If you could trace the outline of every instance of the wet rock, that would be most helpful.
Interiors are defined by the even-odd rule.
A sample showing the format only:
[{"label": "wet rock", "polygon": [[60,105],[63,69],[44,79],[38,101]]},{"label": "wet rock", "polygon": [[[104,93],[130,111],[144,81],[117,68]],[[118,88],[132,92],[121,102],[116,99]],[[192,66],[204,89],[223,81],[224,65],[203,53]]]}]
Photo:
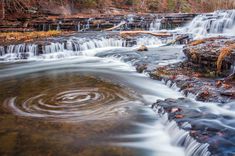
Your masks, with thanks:
[{"label": "wet rock", "polygon": [[172,84],[168,87],[175,86],[180,90],[178,91],[180,91],[186,95],[184,96],[191,96],[193,95],[196,100],[200,101],[213,102],[226,103],[231,101],[235,99],[235,80],[231,79],[227,81],[220,78],[213,77],[202,69],[203,68],[197,68],[193,66],[192,66],[190,62],[186,61],[187,62],[178,63],[161,67],[158,68],[150,72],[150,75],[153,79],[162,80],[168,84]]},{"label": "wet rock", "polygon": [[136,67],[137,72],[139,73],[143,73],[147,68],[147,64],[138,64]]},{"label": "wet rock", "polygon": [[[218,115],[206,107],[200,107],[194,102],[188,99],[182,98],[178,99],[173,99],[159,100],[152,105],[153,110],[159,115],[167,114],[168,122],[175,121],[179,129],[184,131],[189,132],[190,136],[195,139],[199,143],[209,143],[209,148],[208,148],[212,155],[224,155],[224,153],[231,153],[231,154],[235,152],[234,147],[235,136],[234,125],[229,124],[233,118],[232,116],[225,116],[221,114]],[[219,107],[224,107],[225,103],[224,105],[216,105]],[[176,133],[178,131],[173,131]],[[197,147],[194,148],[199,148],[199,146]]]},{"label": "wet rock", "polygon": [[143,52],[144,51],[148,51],[148,49],[145,45],[141,45],[138,49],[137,51]]},{"label": "wet rock", "polygon": [[[210,38],[201,40],[197,40],[190,43],[185,47],[183,51],[184,53],[187,57],[189,62],[191,62],[193,67],[199,67],[203,69],[205,70],[203,71],[210,71],[208,74],[211,76],[216,76],[216,72],[221,75],[228,75],[233,64],[235,59],[235,50],[234,45],[232,48],[231,45],[235,44],[235,38],[234,38],[214,37],[216,38]],[[227,49],[231,46],[231,53],[227,53],[222,56],[220,55],[223,53],[223,49],[229,50]],[[221,58],[221,67],[219,65],[219,62]],[[221,72],[220,69],[220,67],[221,68]],[[218,72],[219,69],[219,73]]]}]

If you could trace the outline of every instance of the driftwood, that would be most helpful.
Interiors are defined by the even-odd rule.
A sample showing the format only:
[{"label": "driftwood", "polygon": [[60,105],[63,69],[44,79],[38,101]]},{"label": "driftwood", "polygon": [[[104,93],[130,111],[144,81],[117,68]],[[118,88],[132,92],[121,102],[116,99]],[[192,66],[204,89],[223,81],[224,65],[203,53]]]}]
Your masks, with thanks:
[{"label": "driftwood", "polygon": [[164,45],[165,46],[167,46],[175,44],[177,42],[181,42],[186,39],[189,39],[189,36],[188,35],[184,35],[182,36],[178,36],[172,41],[171,41]]},{"label": "driftwood", "polygon": [[126,24],[125,20],[124,22],[123,20],[122,22],[115,26],[111,28],[105,29],[105,31],[111,31],[117,29],[122,26]]},{"label": "driftwood", "polygon": [[137,36],[142,34],[146,34],[158,37],[168,37],[172,36],[172,34],[163,32],[164,33],[155,33],[148,31],[122,31],[121,33],[120,31],[120,36],[124,38],[128,37]]}]

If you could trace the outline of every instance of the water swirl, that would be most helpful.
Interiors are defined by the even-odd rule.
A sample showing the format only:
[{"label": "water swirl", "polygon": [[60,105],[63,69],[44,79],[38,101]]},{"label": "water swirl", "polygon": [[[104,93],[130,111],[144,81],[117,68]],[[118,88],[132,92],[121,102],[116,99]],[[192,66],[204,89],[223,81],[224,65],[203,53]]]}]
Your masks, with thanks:
[{"label": "water swirl", "polygon": [[101,120],[113,118],[119,115],[128,114],[127,112],[130,108],[133,103],[139,103],[133,96],[123,89],[115,85],[99,85],[92,87],[85,87],[73,88],[67,87],[62,92],[61,89],[56,88],[47,90],[39,94],[26,99],[24,99],[21,97],[14,97],[6,99],[4,103],[10,111],[19,116],[42,118],[53,119],[57,121],[63,120],[64,121],[72,121],[76,122],[88,120]]}]

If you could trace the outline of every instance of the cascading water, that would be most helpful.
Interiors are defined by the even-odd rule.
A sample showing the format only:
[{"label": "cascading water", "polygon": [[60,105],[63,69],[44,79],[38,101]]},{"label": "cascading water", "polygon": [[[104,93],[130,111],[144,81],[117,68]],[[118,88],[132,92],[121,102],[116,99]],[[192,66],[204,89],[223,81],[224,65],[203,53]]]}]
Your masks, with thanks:
[{"label": "cascading water", "polygon": [[81,31],[81,25],[79,21],[77,25],[77,30],[78,32]]},{"label": "cascading water", "polygon": [[[110,48],[115,47],[113,48],[129,47],[137,45],[144,45],[151,46],[153,45],[158,46],[162,45],[162,41],[156,37],[149,37],[145,36],[145,37],[136,38],[136,39],[135,43],[133,43],[129,44],[126,39],[116,38],[110,38],[104,37],[91,39],[75,37],[71,37],[66,40],[59,42],[51,42],[45,45],[41,45],[36,43],[34,44],[25,44],[11,45],[4,47],[0,47],[0,60],[5,61],[15,60],[34,59],[40,58],[43,59],[52,59],[61,58],[78,55],[84,55],[83,51],[85,51],[95,49],[106,48]],[[90,55],[94,55],[91,52],[90,53]],[[89,53],[86,53],[86,55],[89,55]]]},{"label": "cascading water", "polygon": [[[208,150],[209,144],[205,143],[204,144],[202,143],[197,142],[195,139],[190,136],[189,132],[186,131],[182,129],[180,129],[175,121],[169,121],[168,116],[169,115],[165,112],[164,111],[162,107],[158,106],[154,107],[154,111],[158,113],[160,116],[164,125],[166,125],[166,131],[171,135],[172,141],[173,144],[179,146],[183,146],[184,148],[185,155],[190,156],[210,156],[211,154]],[[184,128],[191,127],[192,126],[188,123],[186,122],[182,124],[182,127],[186,127]]]},{"label": "cascading water", "polygon": [[161,28],[161,23],[162,19],[160,19],[156,18],[150,25],[150,26],[149,30],[152,31],[159,31]]},{"label": "cascading water", "polygon": [[46,54],[55,54],[54,56],[56,59],[56,53],[63,52],[66,57],[66,51],[68,55],[73,55],[77,52],[83,51],[91,49],[103,48],[110,47],[126,47],[126,41],[121,39],[107,38],[96,39],[92,39],[88,40],[84,38],[71,38],[64,42],[52,42],[46,45],[41,45],[41,50],[43,51],[39,51],[39,45],[35,44],[26,44],[10,45],[5,48],[3,47],[0,48],[0,60],[5,60],[3,61],[12,60],[19,60],[23,59],[32,58],[32,57]]},{"label": "cascading water", "polygon": [[0,60],[9,60],[24,59],[34,56],[36,56],[38,53],[38,45],[34,44],[19,44],[17,45],[10,45],[6,47],[1,47],[0,50]]},{"label": "cascading water", "polygon": [[224,11],[216,11],[212,13],[203,14],[199,15],[193,19],[194,20],[187,25],[187,26],[182,29],[182,32],[187,33],[196,34],[194,35],[205,36],[211,34],[220,34],[229,33],[229,35],[235,35],[235,33],[234,31],[230,31],[228,30],[232,30],[235,25],[235,10],[226,10]]},{"label": "cascading water", "polygon": [[89,18],[87,21],[87,25],[86,23],[84,31],[91,29],[90,28],[90,23],[93,19],[94,18]]}]

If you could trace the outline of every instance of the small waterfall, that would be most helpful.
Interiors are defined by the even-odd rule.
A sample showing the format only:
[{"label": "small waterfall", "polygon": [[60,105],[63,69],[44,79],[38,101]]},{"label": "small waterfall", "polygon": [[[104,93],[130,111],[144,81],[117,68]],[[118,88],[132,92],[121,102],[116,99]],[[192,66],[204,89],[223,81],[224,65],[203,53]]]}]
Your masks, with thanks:
[{"label": "small waterfall", "polygon": [[168,114],[164,112],[163,108],[159,106],[156,106],[153,108],[155,112],[157,112],[160,116],[164,125],[166,125],[166,130],[170,135],[172,139],[172,144],[178,146],[184,147],[185,155],[188,156],[210,156],[211,154],[208,150],[209,144],[205,143],[200,143],[190,136],[189,132],[183,129],[182,128],[187,128],[192,126],[188,123],[187,122],[183,123],[182,127],[180,129],[175,121],[169,121],[168,118]]},{"label": "small waterfall", "polygon": [[146,45],[150,46],[155,45],[162,45],[163,44],[162,40],[158,39],[160,38],[155,37],[151,37],[143,36],[145,37],[137,38],[137,45]]},{"label": "small waterfall", "polygon": [[150,25],[150,26],[149,30],[152,31],[157,31],[161,29],[161,23],[162,19],[159,19],[157,18],[153,21],[152,22]]},{"label": "small waterfall", "polygon": [[50,44],[45,46],[45,50],[44,50],[46,54],[50,53],[59,52],[63,52],[65,49],[65,44],[63,43],[50,43]]},{"label": "small waterfall", "polygon": [[[225,32],[231,29],[235,26],[235,10],[227,10],[225,11],[216,11],[212,13],[205,14],[199,15],[196,17],[195,17],[193,21],[182,30],[185,32],[199,35],[203,35],[204,36],[208,34],[218,34],[227,33]],[[235,35],[235,32],[230,31],[229,33],[232,35]]]},{"label": "small waterfall", "polygon": [[85,27],[85,30],[89,30],[90,28],[90,23],[93,19],[94,18],[89,18],[87,21],[87,23]]},{"label": "small waterfall", "polygon": [[79,21],[77,25],[77,30],[78,32],[81,31],[81,25]]},{"label": "small waterfall", "polygon": [[61,30],[60,24],[61,26],[62,22],[63,21],[59,21],[57,25],[57,30],[56,28],[57,31]]},{"label": "small waterfall", "polygon": [[0,46],[0,56],[6,55],[5,54],[5,48],[2,46]]},{"label": "small waterfall", "polygon": [[24,59],[34,56],[38,54],[38,45],[34,44],[20,44],[16,45],[10,45],[6,47],[1,47],[0,50],[0,60],[8,61],[9,60],[13,60]]},{"label": "small waterfall", "polygon": [[[17,60],[28,59],[32,58],[36,56],[46,55],[48,54],[51,56],[48,58],[53,58],[64,57],[68,55],[70,56],[79,54],[78,52],[84,51],[92,49],[102,48],[113,47],[126,47],[127,45],[126,40],[119,39],[115,38],[104,38],[96,39],[76,38],[71,38],[63,42],[56,42],[54,43],[52,42],[46,45],[29,44],[25,44],[11,45],[4,47],[0,47],[0,60],[4,61]],[[81,55],[84,53],[80,53]]]}]

